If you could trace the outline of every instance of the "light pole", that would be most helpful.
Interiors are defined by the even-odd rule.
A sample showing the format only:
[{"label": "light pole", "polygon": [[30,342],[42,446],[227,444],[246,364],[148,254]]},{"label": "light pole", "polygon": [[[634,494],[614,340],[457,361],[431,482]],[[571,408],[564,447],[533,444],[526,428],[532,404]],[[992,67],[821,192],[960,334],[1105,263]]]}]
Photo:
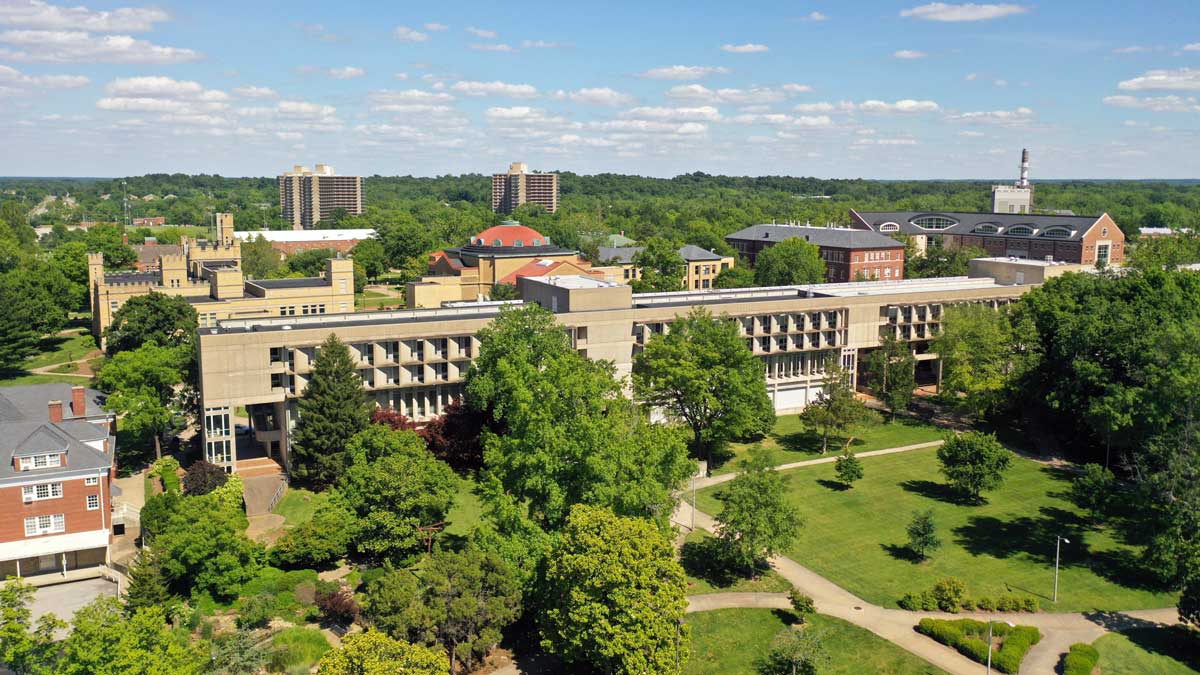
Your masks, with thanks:
[{"label": "light pole", "polygon": [[[987,674],[990,675],[991,671],[991,666],[993,646],[993,621],[988,621],[988,641],[987,666]],[[1015,624],[1005,621],[1005,623],[1011,627],[1015,627]]]},{"label": "light pole", "polygon": [[691,524],[690,531],[695,531],[696,494],[696,477],[693,473],[691,480],[692,489],[691,512]]},{"label": "light pole", "polygon": [[1065,537],[1058,535],[1056,538],[1056,553],[1055,570],[1054,583],[1053,602],[1057,602],[1058,589],[1059,567],[1061,545],[1063,542],[1070,544],[1071,542]]}]

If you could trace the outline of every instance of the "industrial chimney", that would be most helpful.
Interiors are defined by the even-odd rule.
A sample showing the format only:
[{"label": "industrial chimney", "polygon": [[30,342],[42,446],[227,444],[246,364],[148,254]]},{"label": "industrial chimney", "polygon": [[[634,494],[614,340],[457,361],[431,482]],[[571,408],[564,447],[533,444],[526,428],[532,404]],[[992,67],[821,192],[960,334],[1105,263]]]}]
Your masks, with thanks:
[{"label": "industrial chimney", "polygon": [[1023,149],[1021,158],[1019,180],[1015,186],[1019,188],[1027,188],[1030,186],[1029,179],[1029,152],[1027,149]]}]

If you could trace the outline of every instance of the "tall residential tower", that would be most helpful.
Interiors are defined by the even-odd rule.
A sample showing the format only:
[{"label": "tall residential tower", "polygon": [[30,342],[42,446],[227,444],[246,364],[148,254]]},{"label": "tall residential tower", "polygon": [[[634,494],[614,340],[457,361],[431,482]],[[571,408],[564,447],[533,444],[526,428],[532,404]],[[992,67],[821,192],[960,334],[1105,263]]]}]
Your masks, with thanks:
[{"label": "tall residential tower", "polygon": [[292,170],[278,177],[280,202],[283,218],[291,222],[294,230],[310,229],[321,220],[327,219],[338,209],[345,209],[350,215],[361,215],[363,211],[363,178],[359,176],[335,176],[332,166],[317,164],[312,172],[302,165],[295,165]]},{"label": "tall residential tower", "polygon": [[525,163],[511,163],[507,173],[492,175],[492,207],[494,212],[509,214],[524,203],[534,203],[542,205],[549,213],[557,212],[559,197],[558,175],[550,173],[530,173]]}]

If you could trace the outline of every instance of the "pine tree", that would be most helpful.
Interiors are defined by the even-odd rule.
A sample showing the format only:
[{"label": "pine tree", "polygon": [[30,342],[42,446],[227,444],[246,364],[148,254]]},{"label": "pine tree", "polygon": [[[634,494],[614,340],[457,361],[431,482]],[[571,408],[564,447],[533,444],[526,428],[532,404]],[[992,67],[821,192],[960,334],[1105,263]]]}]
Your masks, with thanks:
[{"label": "pine tree", "polygon": [[853,483],[863,477],[864,471],[861,461],[857,458],[853,452],[847,449],[842,456],[837,459],[835,463],[835,472],[838,478],[847,488],[851,488]]},{"label": "pine tree", "polygon": [[909,539],[908,547],[914,555],[921,559],[925,559],[933,551],[941,547],[942,543],[936,532],[936,525],[934,521],[932,510],[927,510],[923,512],[915,512],[912,520],[906,529]]},{"label": "pine tree", "polygon": [[291,470],[293,477],[303,483],[317,487],[325,487],[335,482],[347,464],[346,442],[369,424],[371,409],[362,388],[362,381],[347,346],[332,333],[321,346],[311,378],[298,405],[298,422],[293,438]]},{"label": "pine tree", "polygon": [[158,559],[158,555],[152,548],[145,548],[136,558],[129,571],[129,582],[125,598],[126,612],[132,615],[138,609],[154,607],[165,608],[175,600],[169,589]]}]

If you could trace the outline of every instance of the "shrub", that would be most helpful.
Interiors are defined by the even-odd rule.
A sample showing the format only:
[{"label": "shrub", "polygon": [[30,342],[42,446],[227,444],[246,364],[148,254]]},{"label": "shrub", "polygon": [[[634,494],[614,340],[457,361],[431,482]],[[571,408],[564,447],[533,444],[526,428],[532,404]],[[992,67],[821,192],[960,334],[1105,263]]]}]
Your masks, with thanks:
[{"label": "shrub", "polygon": [[209,493],[225,484],[229,479],[230,475],[220,466],[204,460],[200,460],[193,463],[188,469],[183,478],[183,487],[186,494],[191,495],[201,495]]},{"label": "shrub", "polygon": [[981,596],[976,602],[976,606],[978,610],[991,612],[996,610],[996,601],[989,596]]},{"label": "shrub", "polygon": [[273,616],[274,598],[270,595],[261,593],[245,598],[242,602],[242,606],[235,621],[238,628],[245,629],[252,629],[265,627]]},{"label": "shrub", "polygon": [[316,594],[316,604],[325,618],[330,621],[339,625],[348,626],[354,622],[360,614],[360,608],[351,591],[338,585],[336,589],[331,589],[318,587]]},{"label": "shrub", "polygon": [[1077,643],[1072,645],[1064,658],[1061,670],[1064,675],[1091,675],[1099,660],[1099,652],[1091,645],[1084,643]]},{"label": "shrub", "polygon": [[212,490],[211,494],[213,494],[222,507],[237,511],[242,511],[244,507],[243,493],[244,489],[244,483],[241,475],[235,473],[229,475],[227,480],[220,486]]},{"label": "shrub", "polygon": [[1021,607],[1023,612],[1035,613],[1039,611],[1040,607],[1040,602],[1036,597],[1030,596],[1021,597]]},{"label": "shrub", "polygon": [[309,628],[291,627],[278,632],[272,639],[271,643],[274,650],[270,657],[269,664],[272,672],[288,672],[298,666],[306,673],[330,648],[328,641],[320,631]]},{"label": "shrub", "polygon": [[803,619],[803,617],[816,611],[814,602],[811,597],[800,592],[796,589],[792,589],[788,594],[793,609],[796,614]]},{"label": "shrub", "polygon": [[[970,619],[946,620],[925,618],[918,623],[917,631],[941,643],[952,647],[965,656],[980,663],[986,663],[988,652],[988,623]],[[1037,628],[1026,626],[1011,627],[1004,623],[992,623],[992,635],[1001,639],[1001,647],[992,651],[992,664],[1001,672],[1013,674],[1019,672],[1020,664],[1030,648],[1041,640],[1041,635]]]},{"label": "shrub", "polygon": [[932,592],[938,608],[943,611],[955,613],[959,612],[966,597],[967,588],[964,582],[957,578],[949,577],[942,579],[935,583]]},{"label": "shrub", "polygon": [[345,555],[353,535],[354,519],[348,510],[336,504],[326,504],[317,508],[311,519],[286,532],[269,552],[272,564],[285,568],[326,568]]},{"label": "shrub", "polygon": [[164,492],[168,493],[177,494],[181,492],[178,472],[180,465],[176,459],[170,456],[166,456],[154,461],[149,476],[156,476],[160,478],[162,482]]}]

